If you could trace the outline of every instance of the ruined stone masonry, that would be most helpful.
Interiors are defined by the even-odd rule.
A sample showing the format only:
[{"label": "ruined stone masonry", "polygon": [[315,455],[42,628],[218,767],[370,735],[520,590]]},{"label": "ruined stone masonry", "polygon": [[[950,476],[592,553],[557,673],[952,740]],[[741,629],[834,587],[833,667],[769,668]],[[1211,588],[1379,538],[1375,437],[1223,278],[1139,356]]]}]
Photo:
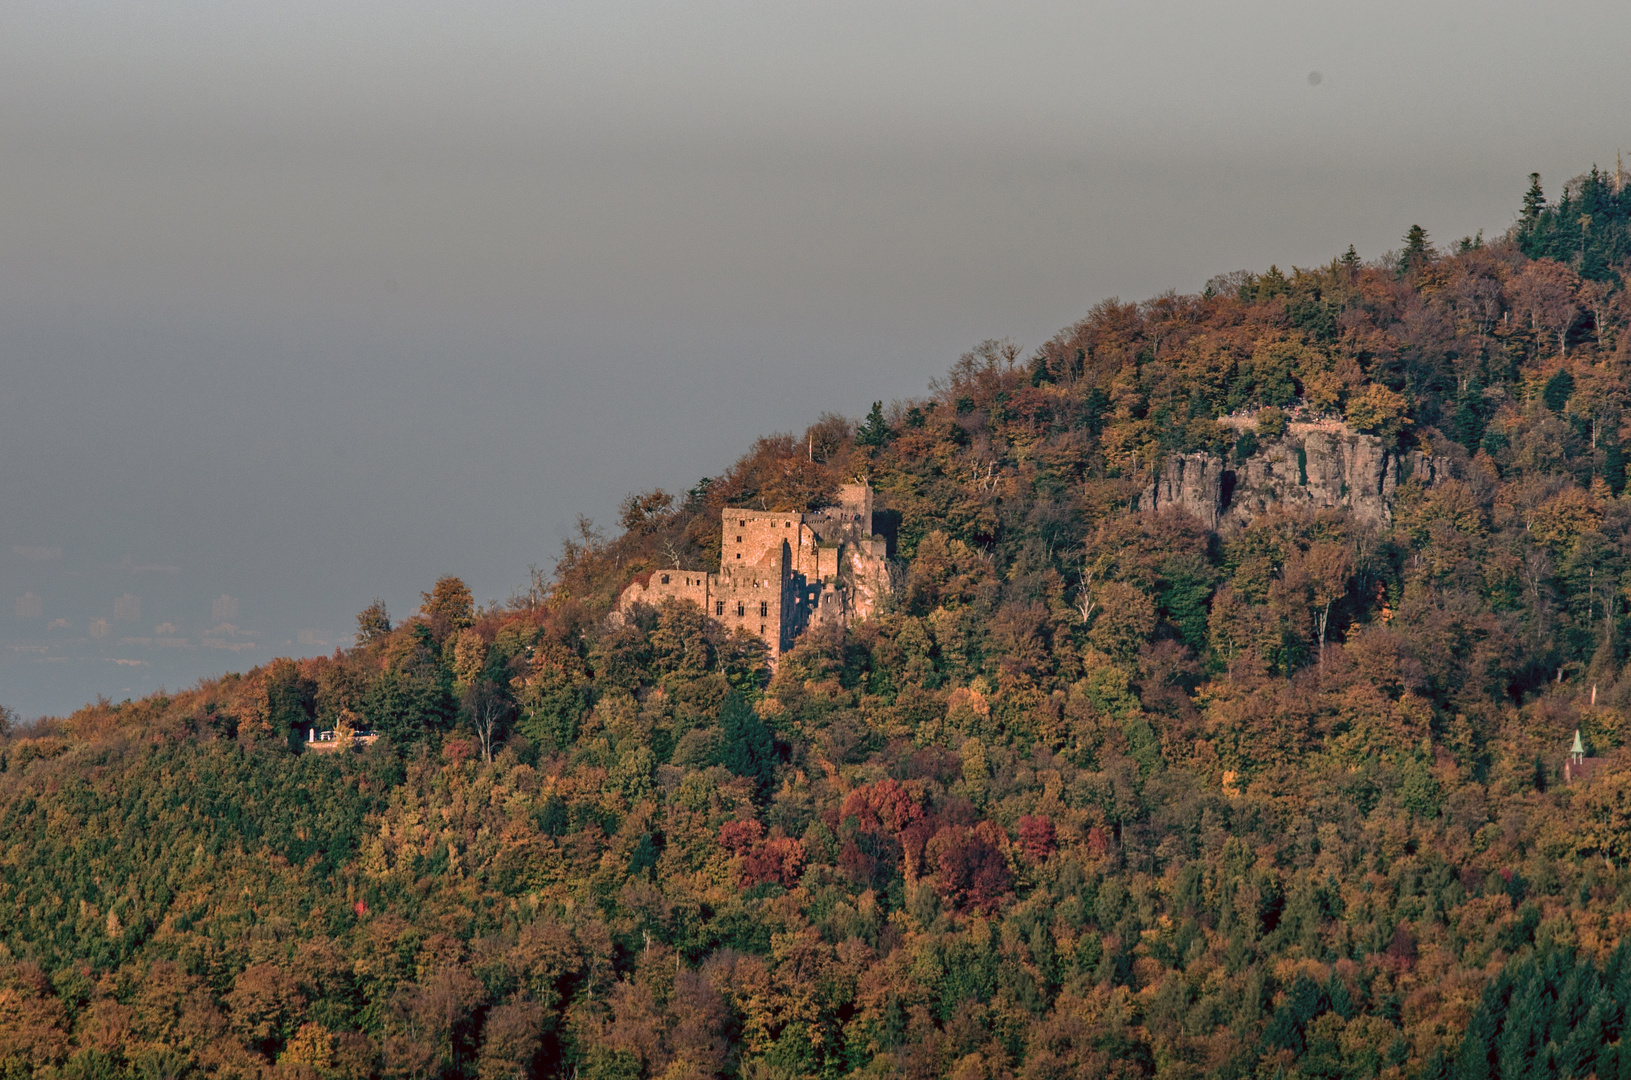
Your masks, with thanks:
[{"label": "ruined stone masonry", "polygon": [[664,569],[639,576],[623,591],[613,616],[621,616],[637,603],[655,605],[668,598],[691,600],[728,628],[741,627],[764,638],[774,661],[810,626],[828,623],[847,624],[871,615],[891,589],[886,539],[873,534],[873,491],[867,484],[841,485],[837,505],[811,513],[791,513],[729,507],[722,511],[721,565],[718,573],[697,569]]},{"label": "ruined stone masonry", "polygon": [[1213,531],[1231,531],[1276,507],[1315,509],[1340,508],[1349,510],[1356,519],[1376,526],[1388,526],[1397,488],[1413,476],[1430,486],[1450,476],[1450,459],[1413,450],[1403,451],[1388,447],[1376,436],[1356,433],[1338,421],[1291,423],[1282,437],[1263,441],[1256,452],[1236,466],[1210,453],[1175,454],[1167,459],[1160,475],[1140,496],[1139,509],[1154,511],[1173,505],[1191,513]]}]

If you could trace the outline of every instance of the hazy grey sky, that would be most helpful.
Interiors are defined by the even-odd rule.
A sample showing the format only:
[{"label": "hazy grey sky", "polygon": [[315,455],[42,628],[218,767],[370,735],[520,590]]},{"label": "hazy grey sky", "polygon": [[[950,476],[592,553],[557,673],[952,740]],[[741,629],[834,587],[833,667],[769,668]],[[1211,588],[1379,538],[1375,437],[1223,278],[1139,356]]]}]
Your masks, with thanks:
[{"label": "hazy grey sky", "polygon": [[523,585],[529,562],[548,566],[579,512],[605,519],[628,490],[685,486],[728,465],[756,436],[919,391],[966,347],[993,336],[1033,347],[1107,297],[1196,290],[1215,272],[1324,262],[1351,244],[1374,258],[1418,221],[1441,241],[1507,227],[1532,169],[1556,185],[1629,145],[1626,3],[919,3],[215,3],[0,2],[0,700],[33,715],[334,647],[374,595],[404,615],[439,573],[461,573],[484,600]]}]

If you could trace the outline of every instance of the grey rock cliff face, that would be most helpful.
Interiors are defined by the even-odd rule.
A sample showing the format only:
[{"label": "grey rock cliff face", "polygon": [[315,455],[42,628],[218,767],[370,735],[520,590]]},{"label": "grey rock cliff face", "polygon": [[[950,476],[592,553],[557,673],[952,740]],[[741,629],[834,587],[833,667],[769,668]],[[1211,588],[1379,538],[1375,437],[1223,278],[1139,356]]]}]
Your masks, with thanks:
[{"label": "grey rock cliff face", "polygon": [[1140,498],[1140,508],[1153,512],[1173,506],[1184,510],[1202,521],[1208,529],[1217,530],[1223,506],[1224,461],[1206,452],[1171,456],[1167,459],[1161,474]]},{"label": "grey rock cliff face", "polygon": [[1379,437],[1357,433],[1336,422],[1291,424],[1283,437],[1264,441],[1253,455],[1231,470],[1226,461],[1207,453],[1169,456],[1158,479],[1143,491],[1138,506],[1151,512],[1174,506],[1191,513],[1211,529],[1222,532],[1242,528],[1257,517],[1276,508],[1311,509],[1346,508],[1361,522],[1384,527],[1391,522],[1391,509],[1397,488],[1413,476],[1430,486],[1450,477],[1450,459],[1386,446]]}]

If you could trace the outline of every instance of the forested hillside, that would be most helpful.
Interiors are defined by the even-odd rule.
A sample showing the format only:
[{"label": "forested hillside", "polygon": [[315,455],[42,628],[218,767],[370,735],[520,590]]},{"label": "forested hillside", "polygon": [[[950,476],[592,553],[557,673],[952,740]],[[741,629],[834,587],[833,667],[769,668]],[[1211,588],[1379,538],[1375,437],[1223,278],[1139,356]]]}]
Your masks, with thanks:
[{"label": "forested hillside", "polygon": [[[1422,1077],[1631,1077],[1631,948],[1619,942],[1631,918],[1631,512],[1622,447],[1631,430],[1631,299],[1624,288],[1631,194],[1596,172],[1549,205],[1537,182],[1509,235],[1440,252],[1418,228],[1384,261],[1219,277],[1201,294],[1105,303],[1032,353],[990,342],[960,359],[926,397],[758,441],[729,471],[677,496],[657,490],[627,499],[614,536],[586,524],[553,568],[507,602],[479,610],[457,577],[436,581],[415,613],[361,612],[355,647],[18,728],[0,742],[0,1070],[10,1078],[669,1077]],[[604,618],[633,576],[664,566],[717,566],[721,507],[812,510],[859,477],[874,485],[899,572],[889,610],[849,629],[812,630],[771,669],[764,645],[681,603]],[[1438,461],[1434,476],[1403,475],[1381,521],[1285,505],[1221,531],[1141,498],[1176,455],[1205,453],[1242,468],[1304,423],[1371,439],[1394,461]],[[318,754],[299,741],[307,727],[382,734],[367,747]],[[1565,784],[1564,756],[1578,727],[1590,777]]]}]

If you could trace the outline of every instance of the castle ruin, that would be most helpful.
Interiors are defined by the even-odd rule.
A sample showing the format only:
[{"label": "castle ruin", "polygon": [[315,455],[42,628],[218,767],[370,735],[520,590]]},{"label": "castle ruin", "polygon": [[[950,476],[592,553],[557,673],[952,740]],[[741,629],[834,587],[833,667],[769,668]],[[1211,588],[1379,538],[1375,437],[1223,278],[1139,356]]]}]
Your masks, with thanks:
[{"label": "castle ruin", "polygon": [[635,603],[655,606],[665,599],[690,600],[729,629],[739,627],[764,639],[773,662],[811,625],[848,624],[871,615],[891,589],[886,539],[873,534],[873,491],[867,484],[841,485],[836,505],[806,514],[743,508],[723,509],[720,566],[718,573],[695,569],[665,569],[638,576],[621,594],[615,614],[625,615]]}]

